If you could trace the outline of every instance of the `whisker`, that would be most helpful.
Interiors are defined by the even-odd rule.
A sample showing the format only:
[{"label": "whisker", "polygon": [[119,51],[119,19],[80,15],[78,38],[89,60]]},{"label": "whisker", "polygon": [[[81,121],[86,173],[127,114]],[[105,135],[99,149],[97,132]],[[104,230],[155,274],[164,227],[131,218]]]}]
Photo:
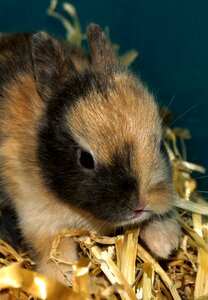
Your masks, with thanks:
[{"label": "whisker", "polygon": [[83,222],[85,222],[88,216],[89,215],[85,212],[84,214],[83,212],[79,219],[75,222],[74,227],[77,228],[77,229],[83,227],[81,226]]},{"label": "whisker", "polygon": [[199,102],[196,103],[190,107],[190,108],[185,111],[180,115],[172,122],[171,123],[169,126],[170,127],[178,120],[182,117],[189,112],[198,105]]},{"label": "whisker", "polygon": [[160,213],[157,213],[160,223],[163,223],[164,219],[163,221],[162,217]]},{"label": "whisker", "polygon": [[205,176],[193,177],[192,176],[193,179],[198,180],[199,179],[208,178],[208,175],[203,175]]},{"label": "whisker", "polygon": [[116,225],[114,225],[114,229],[113,236],[117,236],[116,235],[117,228]]},{"label": "whisker", "polygon": [[[161,115],[161,117],[162,121],[164,117],[166,112],[167,111],[169,110],[179,91],[180,89],[179,87],[176,92],[170,100],[170,103],[169,101],[167,108],[165,105],[164,107],[165,109],[163,115]],[[163,131],[164,131],[171,126],[168,124],[163,124],[162,127]],[[162,109],[162,105],[160,108]]]},{"label": "whisker", "polygon": [[167,111],[169,109],[176,97],[178,93],[178,89],[175,94],[171,99],[167,107]]},{"label": "whisker", "polygon": [[167,107],[165,107],[165,110],[162,116],[160,117],[163,119],[165,115],[165,111],[167,110],[168,111],[176,97],[178,93],[179,89],[178,89],[172,98],[171,98]]},{"label": "whisker", "polygon": [[188,211],[183,211],[181,214],[179,211],[179,216],[182,217],[186,216],[185,217],[187,216],[188,217],[192,217],[192,212],[191,212],[187,210]]},{"label": "whisker", "polygon": [[78,229],[81,228],[79,229],[83,229],[83,224],[85,229],[87,229],[88,225],[90,225],[90,224],[98,222],[96,218],[92,215],[89,219],[89,214],[87,213],[85,214],[83,214],[80,218],[79,222],[76,222],[74,227]]},{"label": "whisker", "polygon": [[204,191],[198,190],[198,192],[203,193],[208,193],[208,191]]},{"label": "whisker", "polygon": [[97,232],[100,232],[103,227],[110,221],[110,218],[106,219],[108,220],[103,221],[101,225],[97,228]]}]

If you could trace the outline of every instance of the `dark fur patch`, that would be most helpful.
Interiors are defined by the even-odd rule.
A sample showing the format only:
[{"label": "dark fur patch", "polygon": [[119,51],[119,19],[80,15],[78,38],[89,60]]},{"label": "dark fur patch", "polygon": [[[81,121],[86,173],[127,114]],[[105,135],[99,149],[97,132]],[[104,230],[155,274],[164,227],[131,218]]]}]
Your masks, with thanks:
[{"label": "dark fur patch", "polygon": [[1,209],[0,222],[0,238],[8,243],[16,249],[18,249],[21,241],[21,235],[20,230],[18,226],[18,220],[17,222],[16,212],[10,207],[3,207],[5,208]]},{"label": "dark fur patch", "polygon": [[20,244],[22,241],[22,237],[18,224],[18,220],[17,215],[15,209],[9,204],[11,204],[11,200],[8,195],[4,187],[5,185],[2,179],[0,181],[0,238],[8,243],[17,250],[19,249]]},{"label": "dark fur patch", "polygon": [[96,169],[88,172],[79,166],[77,158],[77,153],[79,149],[79,145],[72,138],[69,133],[63,132],[59,127],[60,131],[53,134],[53,130],[44,130],[41,135],[41,140],[39,152],[39,156],[45,182],[52,191],[63,201],[81,208],[90,212],[96,217],[113,222],[124,221],[127,211],[136,209],[137,204],[138,186],[138,182],[132,173],[129,158],[131,148],[129,145],[125,145],[122,150],[114,154],[111,165],[100,165],[99,161]]},{"label": "dark fur patch", "polygon": [[133,173],[131,165],[132,149],[130,144],[124,144],[120,149],[116,149],[110,165],[100,165],[98,161],[97,169],[87,172],[78,165],[77,154],[80,147],[74,140],[67,126],[64,121],[64,115],[69,113],[71,105],[80,97],[85,97],[93,88],[106,96],[108,88],[107,84],[104,86],[100,84],[99,78],[88,72],[78,78],[74,78],[70,84],[59,96],[59,100],[54,99],[48,108],[47,115],[43,118],[40,129],[38,155],[43,175],[43,179],[47,186],[63,201],[74,205],[90,212],[101,219],[117,222],[123,220],[126,212],[136,208],[138,200],[138,182]]}]

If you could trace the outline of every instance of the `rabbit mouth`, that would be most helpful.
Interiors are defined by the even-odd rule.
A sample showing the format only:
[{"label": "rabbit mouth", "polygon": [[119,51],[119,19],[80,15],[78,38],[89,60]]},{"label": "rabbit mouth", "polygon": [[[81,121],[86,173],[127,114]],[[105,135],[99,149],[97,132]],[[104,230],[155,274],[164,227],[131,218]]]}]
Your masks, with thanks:
[{"label": "rabbit mouth", "polygon": [[148,210],[142,209],[138,210],[133,211],[132,215],[131,213],[131,217],[130,221],[133,222],[137,222],[139,223],[147,219],[151,216],[152,213]]},{"label": "rabbit mouth", "polygon": [[136,210],[135,209],[133,218],[140,218],[142,215],[144,211],[145,210],[139,209],[141,210]]},{"label": "rabbit mouth", "polygon": [[138,224],[142,223],[142,222],[147,220],[152,216],[152,212],[148,210],[144,210],[143,209],[139,210],[135,210],[130,213],[126,216],[124,217],[122,222],[118,222],[121,223],[118,225],[123,226],[134,224]]}]

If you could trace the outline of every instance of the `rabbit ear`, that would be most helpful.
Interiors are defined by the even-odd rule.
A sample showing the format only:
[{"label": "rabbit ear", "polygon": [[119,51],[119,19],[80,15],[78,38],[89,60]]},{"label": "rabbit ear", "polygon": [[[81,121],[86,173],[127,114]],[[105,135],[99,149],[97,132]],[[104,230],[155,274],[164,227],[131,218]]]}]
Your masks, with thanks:
[{"label": "rabbit ear", "polygon": [[100,67],[107,67],[115,65],[118,65],[118,61],[110,43],[107,39],[107,38],[99,26],[95,24],[91,24],[88,28],[87,34],[90,51],[93,66],[94,65]]},{"label": "rabbit ear", "polygon": [[42,98],[47,101],[53,96],[57,94],[58,89],[69,77],[76,76],[77,72],[76,68],[59,41],[53,38],[45,32],[40,32],[33,35],[31,41],[31,47],[33,63],[35,77],[37,88]]}]

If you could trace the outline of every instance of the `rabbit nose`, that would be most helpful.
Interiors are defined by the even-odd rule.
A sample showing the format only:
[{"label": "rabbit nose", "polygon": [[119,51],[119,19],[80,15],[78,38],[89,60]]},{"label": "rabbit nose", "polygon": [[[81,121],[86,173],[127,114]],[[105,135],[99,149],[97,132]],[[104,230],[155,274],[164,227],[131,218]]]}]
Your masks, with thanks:
[{"label": "rabbit nose", "polygon": [[131,205],[129,205],[131,209],[135,211],[143,209],[141,207],[141,205],[138,192],[133,192],[133,194],[132,192],[130,196],[129,203]]}]

